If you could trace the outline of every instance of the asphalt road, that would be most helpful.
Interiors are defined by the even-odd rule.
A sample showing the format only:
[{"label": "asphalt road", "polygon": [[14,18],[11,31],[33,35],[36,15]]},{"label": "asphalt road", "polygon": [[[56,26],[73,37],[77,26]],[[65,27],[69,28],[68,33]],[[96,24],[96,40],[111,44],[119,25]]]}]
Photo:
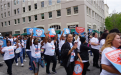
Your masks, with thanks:
[{"label": "asphalt road", "polygon": [[[28,69],[29,65],[28,63],[29,63],[28,57],[26,57],[26,60],[28,61],[24,62],[24,67],[21,67],[20,60],[19,61],[19,66],[16,66],[14,62],[13,66],[13,70],[12,68],[13,74],[14,75],[34,75],[33,71],[31,71]],[[92,71],[88,71],[86,75],[100,75],[100,69],[98,69],[92,66],[92,56],[90,56],[90,64],[89,69]],[[2,56],[0,54],[0,63],[4,64],[2,65],[4,66],[0,67],[0,75],[7,75],[7,67],[3,60]],[[57,64],[56,68],[57,72],[56,74],[52,74],[55,75],[66,75],[65,69],[61,66],[59,65],[61,64]],[[45,68],[40,67],[39,71],[39,75],[47,75],[46,72],[46,68],[44,67]],[[51,72],[52,70],[52,65],[51,63],[50,70]]]}]

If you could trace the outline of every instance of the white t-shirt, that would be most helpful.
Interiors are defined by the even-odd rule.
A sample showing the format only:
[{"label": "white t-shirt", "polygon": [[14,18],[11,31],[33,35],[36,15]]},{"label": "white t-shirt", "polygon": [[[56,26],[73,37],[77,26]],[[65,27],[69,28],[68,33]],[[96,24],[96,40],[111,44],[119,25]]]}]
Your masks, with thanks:
[{"label": "white t-shirt", "polygon": [[11,45],[13,45],[13,38],[9,38],[7,39],[11,41]]},{"label": "white t-shirt", "polygon": [[22,47],[20,43],[18,43],[19,47],[16,49],[15,53],[20,53],[22,51]]},{"label": "white t-shirt", "polygon": [[24,40],[24,48],[26,48],[26,44],[27,40]]},{"label": "white t-shirt", "polygon": [[102,47],[105,43],[105,39],[102,39],[100,42],[100,48],[102,48]]},{"label": "white t-shirt", "polygon": [[[116,48],[114,47],[108,47],[104,49],[102,53],[101,64],[104,64],[109,66],[114,67],[110,62],[105,56],[105,53],[107,53],[111,51],[116,50]],[[119,75],[117,74],[111,73],[103,69],[102,70],[102,71],[100,75]]]},{"label": "white t-shirt", "polygon": [[46,55],[53,56],[55,52],[55,48],[54,41],[51,41],[51,43],[47,42],[45,45],[45,53],[44,54]]},{"label": "white t-shirt", "polygon": [[60,51],[62,46],[65,42],[65,40],[59,40],[59,49]]},{"label": "white t-shirt", "polygon": [[4,60],[8,60],[14,58],[15,54],[14,56],[14,49],[16,49],[16,46],[7,46],[3,48],[2,51],[3,52],[5,53],[3,58]]},{"label": "white t-shirt", "polygon": [[[100,43],[99,42],[98,38],[93,37],[90,41],[92,44],[92,42],[96,44]],[[99,49],[99,45],[96,46],[92,45],[90,46],[94,49],[100,50]]]},{"label": "white t-shirt", "polygon": [[40,48],[41,46],[39,42],[38,45],[31,44],[33,45],[31,46],[30,47],[32,57],[37,58],[41,58],[41,53]]},{"label": "white t-shirt", "polygon": [[[72,51],[71,54],[70,62],[73,62],[74,61],[75,53],[76,52]],[[71,42],[70,45],[71,49],[73,46],[73,44]]]}]

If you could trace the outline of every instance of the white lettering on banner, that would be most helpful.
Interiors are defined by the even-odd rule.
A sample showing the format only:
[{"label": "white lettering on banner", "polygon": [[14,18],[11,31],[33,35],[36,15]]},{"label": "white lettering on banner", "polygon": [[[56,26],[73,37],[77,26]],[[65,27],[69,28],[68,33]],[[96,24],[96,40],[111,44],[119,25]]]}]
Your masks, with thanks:
[{"label": "white lettering on banner", "polygon": [[108,54],[108,56],[111,56],[120,52],[121,52],[120,50],[116,51],[115,51]]}]

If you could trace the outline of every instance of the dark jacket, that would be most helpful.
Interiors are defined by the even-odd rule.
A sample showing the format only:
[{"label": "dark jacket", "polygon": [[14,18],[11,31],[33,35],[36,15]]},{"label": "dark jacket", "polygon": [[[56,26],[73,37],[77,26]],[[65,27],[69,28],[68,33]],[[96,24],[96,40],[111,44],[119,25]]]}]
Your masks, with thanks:
[{"label": "dark jacket", "polygon": [[58,40],[54,43],[55,46],[55,50],[57,56],[59,53],[59,41]]},{"label": "dark jacket", "polygon": [[26,42],[26,49],[30,49],[30,37],[29,37]]},{"label": "dark jacket", "polygon": [[88,47],[88,43],[83,43],[85,44],[81,44],[80,49],[80,55],[83,61],[84,60],[89,60],[89,57],[88,50],[91,50],[91,47]]},{"label": "dark jacket", "polygon": [[[66,42],[62,45],[61,52],[61,56],[62,64],[63,66],[68,67],[70,63],[71,53],[69,56],[68,53],[71,48],[69,43],[67,42]],[[75,51],[75,56],[74,60],[76,61],[78,59],[77,55],[77,51],[78,49],[73,50]]]}]

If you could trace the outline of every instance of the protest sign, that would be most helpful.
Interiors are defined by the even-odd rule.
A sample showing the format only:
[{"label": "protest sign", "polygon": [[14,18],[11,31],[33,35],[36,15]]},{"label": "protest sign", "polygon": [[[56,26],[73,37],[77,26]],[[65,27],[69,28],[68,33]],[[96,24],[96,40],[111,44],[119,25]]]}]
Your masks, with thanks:
[{"label": "protest sign", "polygon": [[42,37],[45,37],[44,33],[44,29],[36,28],[35,29],[35,33],[34,31],[35,35],[32,36]]},{"label": "protest sign", "polygon": [[6,40],[4,39],[0,39],[0,45],[3,47],[7,46],[6,45]]},{"label": "protest sign", "polygon": [[70,29],[68,28],[64,28],[64,34],[70,34]]},{"label": "protest sign", "polygon": [[118,50],[114,50],[109,52],[105,54],[106,58],[110,61],[115,68],[121,73],[121,49],[116,49]]},{"label": "protest sign", "polygon": [[78,61],[75,61],[75,63],[73,75],[82,75],[82,71],[83,71],[84,64]]},{"label": "protest sign", "polygon": [[85,28],[81,27],[76,27],[76,31],[77,33],[81,33],[85,31]]},{"label": "protest sign", "polygon": [[53,28],[49,28],[48,30],[50,35],[56,35],[55,29]]}]

